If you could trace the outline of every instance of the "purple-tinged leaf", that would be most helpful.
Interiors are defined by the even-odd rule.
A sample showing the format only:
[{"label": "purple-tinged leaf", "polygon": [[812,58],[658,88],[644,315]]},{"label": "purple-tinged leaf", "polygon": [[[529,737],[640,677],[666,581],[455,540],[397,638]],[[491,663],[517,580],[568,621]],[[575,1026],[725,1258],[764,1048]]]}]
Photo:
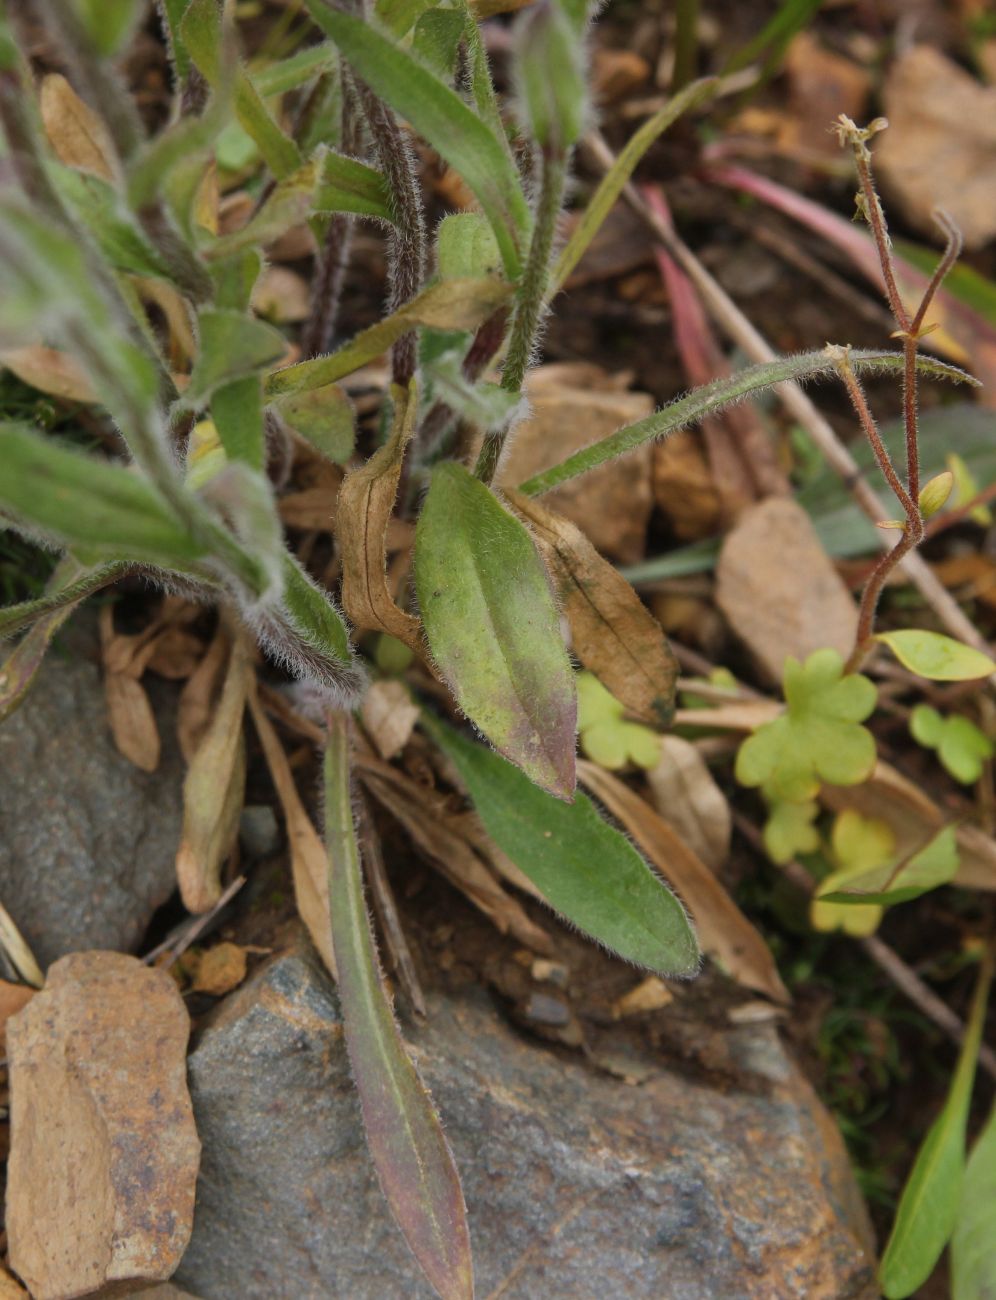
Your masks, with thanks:
[{"label": "purple-tinged leaf", "polygon": [[464,1200],[457,1170],[430,1097],[406,1051],[382,986],[364,899],[361,867],[353,817],[349,763],[349,720],[346,714],[331,713],[324,763],[326,839],[329,861],[329,894],[332,934],[347,1046],[360,1101],[367,1140],[383,1192],[413,1254],[442,1300],[473,1300],[474,1287],[470,1243]]},{"label": "purple-tinged leaf", "polygon": [[436,663],[461,708],[499,752],[521,768],[531,780],[559,798],[571,799],[575,786],[576,685],[559,627],[559,619],[544,566],[525,526],[501,505],[490,489],[455,461],[437,466],[417,526],[415,556],[416,589],[427,640]]}]

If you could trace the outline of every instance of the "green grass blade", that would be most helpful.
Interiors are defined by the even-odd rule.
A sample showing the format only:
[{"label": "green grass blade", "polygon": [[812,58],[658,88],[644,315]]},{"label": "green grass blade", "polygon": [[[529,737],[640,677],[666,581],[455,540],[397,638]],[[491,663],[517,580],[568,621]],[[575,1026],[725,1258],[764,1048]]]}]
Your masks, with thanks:
[{"label": "green grass blade", "polygon": [[460,706],[494,746],[540,786],[563,799],[571,799],[575,786],[576,688],[546,570],[526,527],[501,505],[489,488],[456,462],[443,462],[435,469],[416,529],[415,582],[423,625],[432,655]]},{"label": "green grass blade", "polygon": [[719,83],[717,79],[711,78],[695,82],[673,98],[644,123],[632,136],[619,154],[612,168],[604,176],[559,257],[552,276],[548,296],[552,297],[563,285],[592,242],[642,158],[651,146],[677,119],[709,98]]},{"label": "green grass blade", "polygon": [[996,1106],[985,1127],[976,1141],[966,1165],[958,1216],[950,1247],[952,1300],[994,1300],[996,1296]]},{"label": "green grass blade", "polygon": [[490,750],[465,737],[424,711],[420,724],[457,769],[492,840],[538,887],[548,904],[577,927],[628,961],[662,974],[688,976],[698,971],[699,951],[694,932],[680,901],[652,872],[626,837],[603,820],[588,797],[578,791],[571,805],[557,800],[530,782],[523,773]]},{"label": "green grass blade", "polygon": [[505,146],[456,92],[364,19],[337,11],[320,0],[308,0],[308,7],[317,25],[334,41],[358,73],[382,99],[411,124],[472,189],[495,231],[509,278],[516,279],[520,268],[520,252],[529,223],[529,210],[515,166]]},{"label": "green grass blade", "polygon": [[369,1147],[385,1197],[419,1265],[443,1300],[473,1300],[473,1280],[469,1233],[463,1195],[456,1167],[429,1095],[405,1049],[382,986],[365,902],[350,787],[348,717],[331,713],[324,763],[325,829],[329,866],[329,897],[332,937],[347,1045]]},{"label": "green grass blade", "polygon": [[880,1267],[879,1278],[886,1300],[901,1300],[913,1294],[926,1281],[953,1232],[958,1214],[965,1164],[965,1140],[972,1091],[993,968],[993,949],[989,948],[982,963],[963,1044],[944,1108],[929,1130],[903,1191],[894,1224]]},{"label": "green grass blade", "polygon": [[[751,394],[787,381],[797,382],[834,376],[838,371],[828,349],[786,357],[749,367],[732,376],[715,380],[670,403],[645,419],[618,431],[567,458],[564,462],[535,476],[519,486],[518,491],[531,496],[539,495],[643,444],[676,432],[743,399]],[[901,373],[904,363],[902,354],[889,352],[852,350],[848,353],[851,366],[858,373]],[[919,357],[918,366],[922,374],[972,383],[977,382],[957,368],[927,357]]]}]

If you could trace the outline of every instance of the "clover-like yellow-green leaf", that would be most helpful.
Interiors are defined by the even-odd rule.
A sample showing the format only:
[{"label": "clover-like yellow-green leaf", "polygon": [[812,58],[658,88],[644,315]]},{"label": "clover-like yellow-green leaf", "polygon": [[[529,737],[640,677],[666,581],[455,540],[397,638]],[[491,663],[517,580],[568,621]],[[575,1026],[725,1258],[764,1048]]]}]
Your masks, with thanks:
[{"label": "clover-like yellow-green leaf", "polygon": [[624,705],[612,695],[592,673],[583,672],[578,675],[578,724],[582,749],[592,761],[609,770],[619,770],[630,764],[648,770],[657,766],[661,756],[660,736],[645,725],[626,720]]},{"label": "clover-like yellow-green leaf", "polygon": [[952,880],[959,866],[959,854],[954,827],[949,825],[943,828],[915,853],[899,860],[892,858],[872,867],[864,866],[849,874],[845,885],[823,881],[818,891],[820,898],[847,905],[884,904],[890,905],[911,900]]},{"label": "clover-like yellow-green leaf", "polygon": [[856,785],[868,777],[876,759],[874,738],[861,724],[874,710],[877,694],[874,684],[861,674],[844,675],[842,657],[833,648],[813,652],[803,665],[789,656],[784,671],[785,713],[757,728],[739,749],[734,774],[743,786],[762,787],[769,801],[799,803],[813,798],[823,782],[838,785]]},{"label": "clover-like yellow-green leaf", "polygon": [[837,930],[856,937],[864,937],[876,931],[885,909],[879,904],[845,903],[828,901],[818,895],[834,893],[847,888],[848,883],[868,871],[888,863],[895,852],[895,836],[889,824],[877,818],[866,818],[853,809],[846,809],[836,816],[831,834],[831,849],[838,869],[821,882],[819,893],[810,904],[810,920],[813,928],[822,932]]},{"label": "clover-like yellow-green leaf", "polygon": [[809,853],[819,849],[820,835],[814,823],[819,813],[819,805],[814,799],[798,802],[778,801],[771,806],[763,831],[763,841],[767,852],[772,861],[783,866],[799,853]]},{"label": "clover-like yellow-green leaf", "polygon": [[927,748],[935,749],[942,764],[952,777],[963,784],[970,785],[977,781],[982,774],[984,762],[994,756],[994,743],[973,722],[961,715],[943,716],[929,705],[919,704],[913,710],[910,717],[910,731],[916,741]]}]

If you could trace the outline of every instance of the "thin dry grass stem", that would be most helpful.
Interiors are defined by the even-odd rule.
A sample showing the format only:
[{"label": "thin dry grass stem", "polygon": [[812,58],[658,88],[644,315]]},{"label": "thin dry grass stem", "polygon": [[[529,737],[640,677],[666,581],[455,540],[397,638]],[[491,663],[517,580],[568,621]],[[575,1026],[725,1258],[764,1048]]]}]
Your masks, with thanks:
[{"label": "thin dry grass stem", "polygon": [[[692,279],[715,323],[752,361],[769,362],[778,358],[775,351],[683,241],[651,210],[631,183],[622,190],[624,199]],[[788,382],[775,386],[775,391],[797,422],[804,427],[831,468],[839,475],[864,513],[876,524],[887,513],[878,495],[863,476],[861,468],[825,418],[796,382]],[[988,645],[958,604],[922,558],[913,551],[903,555],[902,564],[906,574],[950,634],[988,655]],[[586,151],[603,172],[611,169],[617,158],[599,133],[591,133],[585,140]],[[884,532],[880,543],[890,551],[895,543]]]}]

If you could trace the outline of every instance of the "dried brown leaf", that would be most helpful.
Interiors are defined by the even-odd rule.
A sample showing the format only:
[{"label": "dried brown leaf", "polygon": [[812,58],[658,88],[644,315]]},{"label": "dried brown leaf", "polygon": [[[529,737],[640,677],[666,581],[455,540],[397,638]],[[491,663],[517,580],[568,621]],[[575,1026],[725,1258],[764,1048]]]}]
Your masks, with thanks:
[{"label": "dried brown leaf", "polygon": [[220,624],[206,652],[188,679],[180,695],[178,707],[177,736],[184,759],[190,763],[207,727],[212,711],[214,699],[230,652],[230,638],[223,624]]},{"label": "dried brown leaf", "polygon": [[45,132],[56,154],[64,164],[94,174],[107,181],[114,180],[114,148],[109,132],[99,117],[75,92],[64,76],[53,72],[42,80],[40,92],[40,111]]},{"label": "dried brown leaf", "polygon": [[342,563],[342,602],[345,613],[356,628],[386,631],[419,654],[424,655],[421,627],[417,618],[399,609],[392,599],[386,580],[386,532],[394,507],[405,450],[413,434],[417,412],[417,391],[414,386],[406,393],[398,387],[392,388],[395,404],[394,422],[389,439],[363,466],[347,475],[340,490],[337,509],[337,537]]},{"label": "dried brown leaf", "polygon": [[174,625],[166,628],[154,638],[148,647],[148,652],[145,658],[144,667],[169,680],[181,680],[189,678],[196,671],[204,656],[204,648],[201,639],[182,627]]},{"label": "dried brown leaf", "polygon": [[67,353],[39,344],[0,351],[0,365],[10,370],[25,383],[39,391],[64,400],[86,403],[96,403],[97,396],[91,381],[76,359]]},{"label": "dried brown leaf", "polygon": [[253,671],[250,651],[243,637],[234,637],[224,683],[216,708],[189,765],[184,784],[184,812],[182,838],[175,862],[182,901],[189,912],[202,913],[214,905],[222,894],[221,869],[234,844],[238,831],[238,822],[244,801],[246,758],[243,719]]},{"label": "dried brown leaf", "polygon": [[735,980],[780,1002],[790,1001],[767,944],[706,865],[647,803],[613,775],[586,761],[579,761],[578,770],[580,781],[628,831],[641,851],[686,903],[697,928],[701,947]]},{"label": "dried brown leaf", "polygon": [[148,696],[139,682],[130,676],[108,671],[103,678],[111,731],[118,750],[136,766],[145,772],[154,772],[158,767],[161,751],[161,743],[157,724]]},{"label": "dried brown leaf", "polygon": [[617,1019],[658,1010],[673,1002],[674,994],[658,976],[649,976],[615,1001],[612,1006],[612,1015]]},{"label": "dried brown leaf", "polygon": [[710,869],[716,872],[724,865],[729,855],[732,829],[732,818],[728,803],[700,753],[688,740],[672,735],[661,737],[661,757],[657,767],[647,772],[646,777],[654,804],[659,813]]},{"label": "dried brown leaf", "polygon": [[521,517],[526,520],[547,564],[562,609],[570,624],[573,650],[579,659],[634,716],[653,725],[666,725],[672,716],[678,665],[661,628],[626,581],[613,566],[603,559],[576,525],[546,508],[540,501],[509,490],[504,494]]},{"label": "dried brown leaf", "polygon": [[[0,1051],[4,1051],[7,1019],[20,1011],[34,995],[37,990],[29,985],[12,983],[6,980],[0,980]],[[3,1296],[3,1289],[0,1285],[0,1300]]]},{"label": "dried brown leaf", "polygon": [[284,815],[287,831],[297,909],[322,959],[335,979],[337,975],[332,948],[329,907],[328,862],[325,846],[309,817],[300,798],[286,755],[273,725],[261,706],[254,686],[249,695],[249,706],[254,722]]},{"label": "dried brown leaf", "polygon": [[402,773],[374,759],[358,762],[361,778],[371,793],[406,830],[417,848],[480,910],[487,916],[501,933],[510,933],[531,950],[546,954],[554,950],[549,934],[529,918],[521,904],[507,893],[449,819],[435,810],[427,808],[424,791]]},{"label": "dried brown leaf", "polygon": [[0,1265],[0,1300],[29,1300],[28,1293],[21,1287],[7,1270]]},{"label": "dried brown leaf", "polygon": [[410,739],[419,715],[419,708],[413,703],[409,691],[401,681],[387,679],[375,682],[371,685],[363,699],[360,712],[364,729],[374,744],[382,759],[389,760],[401,752]]}]

